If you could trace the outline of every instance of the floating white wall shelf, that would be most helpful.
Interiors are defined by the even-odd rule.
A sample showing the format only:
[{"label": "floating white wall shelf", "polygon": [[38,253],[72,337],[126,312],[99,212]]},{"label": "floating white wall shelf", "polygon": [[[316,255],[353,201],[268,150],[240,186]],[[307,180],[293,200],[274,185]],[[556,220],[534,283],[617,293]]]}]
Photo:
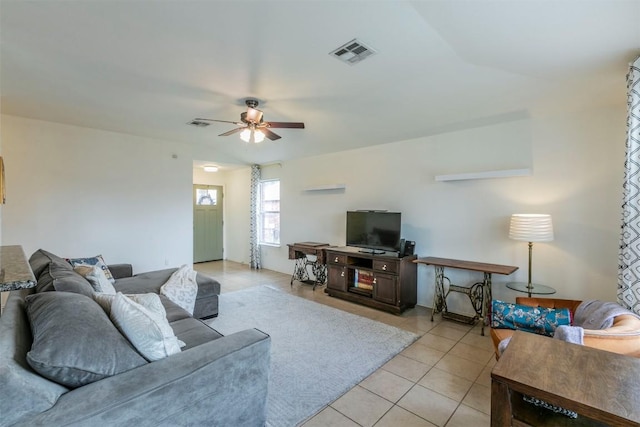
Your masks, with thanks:
[{"label": "floating white wall shelf", "polygon": [[345,189],[347,185],[343,184],[327,184],[329,185],[324,185],[309,187],[305,188],[304,191],[319,191],[334,190]]},{"label": "floating white wall shelf", "polygon": [[510,169],[508,170],[502,170],[468,173],[441,175],[434,176],[436,181],[446,181],[469,180],[514,177],[531,175],[531,169]]}]

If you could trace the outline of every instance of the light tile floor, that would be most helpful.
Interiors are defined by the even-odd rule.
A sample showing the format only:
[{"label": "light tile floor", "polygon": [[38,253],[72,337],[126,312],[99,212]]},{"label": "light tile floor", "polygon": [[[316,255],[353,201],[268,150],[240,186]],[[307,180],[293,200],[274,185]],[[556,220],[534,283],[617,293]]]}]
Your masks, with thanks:
[{"label": "light tile floor", "polygon": [[314,292],[310,286],[296,281],[290,286],[290,275],[268,270],[252,270],[247,265],[226,261],[194,264],[195,270],[211,276],[220,281],[223,293],[260,285],[270,285],[295,295],[413,332],[422,337],[353,388],[330,404],[305,423],[304,427],[330,426],[423,427],[481,427],[490,425],[490,372],[495,363],[491,341],[485,328],[486,336],[481,336],[479,324],[474,327],[441,319],[439,314],[431,323],[430,309],[418,306],[398,316],[331,297],[324,293],[324,287],[317,287]]}]

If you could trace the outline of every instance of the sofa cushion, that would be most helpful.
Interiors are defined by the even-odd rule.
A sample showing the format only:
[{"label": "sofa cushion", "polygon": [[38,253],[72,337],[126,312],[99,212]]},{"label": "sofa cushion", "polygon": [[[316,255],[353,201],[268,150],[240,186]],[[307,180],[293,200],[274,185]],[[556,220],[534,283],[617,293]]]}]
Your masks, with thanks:
[{"label": "sofa cushion", "polygon": [[179,320],[192,317],[188,312],[165,296],[163,295],[159,295],[160,300],[165,310],[166,314],[167,321],[170,323]]},{"label": "sofa cushion", "polygon": [[208,297],[198,298],[195,305],[194,310],[193,317],[200,319],[206,319],[216,317],[218,314],[218,295],[212,295]]},{"label": "sofa cushion", "polygon": [[184,351],[221,337],[223,335],[213,329],[201,321],[193,318],[185,318],[171,323],[171,327],[179,340],[183,341],[186,345],[181,349]]},{"label": "sofa cushion", "polygon": [[218,281],[211,277],[201,273],[196,274],[196,281],[198,285],[198,290],[197,299],[208,297],[214,295],[219,295],[221,290],[221,285]]},{"label": "sofa cushion", "polygon": [[571,314],[569,308],[556,309],[541,307],[535,307],[505,302],[497,300],[492,300],[492,307],[491,327],[501,329],[514,329],[527,331],[545,335],[552,336],[556,328],[561,325],[571,325]]},{"label": "sofa cushion", "polygon": [[142,273],[129,277],[117,279],[114,284],[116,291],[126,294],[145,293],[158,293],[161,287],[177,269],[175,268],[169,269],[159,270]]},{"label": "sofa cushion", "polygon": [[79,293],[59,292],[43,292],[26,297],[26,310],[33,334],[33,345],[27,355],[27,361],[32,368],[43,376],[71,388],[78,387],[129,370],[146,363],[145,359],[139,355],[127,340],[116,328],[98,304],[90,298]]},{"label": "sofa cushion", "polygon": [[97,255],[93,257],[79,258],[73,258],[67,260],[74,268],[80,265],[93,266],[97,266],[101,268],[105,274],[108,280],[113,284],[115,280],[103,258],[102,255]]},{"label": "sofa cushion", "polygon": [[154,307],[144,306],[134,301],[118,291],[111,305],[111,316],[112,321],[142,355],[149,361],[155,361],[180,352],[180,344],[166,318],[166,314],[157,294],[150,293],[145,295],[154,297],[157,301]]},{"label": "sofa cushion", "polygon": [[32,336],[24,305],[24,296],[32,290],[24,290],[10,294],[0,318],[0,389],[2,393],[0,400],[0,425],[12,425],[23,417],[37,414],[51,408],[68,389],[39,375],[31,368],[27,362],[26,356],[32,344]]},{"label": "sofa cushion", "polygon": [[41,274],[45,271],[45,269],[51,262],[55,260],[62,263],[64,259],[56,255],[42,249],[39,249],[31,255],[29,259],[29,263],[33,272],[34,276],[37,280]]}]

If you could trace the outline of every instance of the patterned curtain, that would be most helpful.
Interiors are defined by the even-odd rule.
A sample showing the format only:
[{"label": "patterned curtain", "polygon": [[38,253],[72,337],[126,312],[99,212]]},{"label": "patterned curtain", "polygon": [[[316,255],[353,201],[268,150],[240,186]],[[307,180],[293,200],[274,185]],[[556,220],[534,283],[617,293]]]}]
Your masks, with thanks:
[{"label": "patterned curtain", "polygon": [[251,199],[250,204],[250,264],[251,268],[260,269],[261,267],[261,256],[258,235],[258,214],[259,192],[259,185],[261,178],[261,170],[259,165],[252,165],[251,170],[251,184],[250,195]]},{"label": "patterned curtain", "polygon": [[627,79],[628,107],[627,134],[625,168],[623,191],[623,214],[619,260],[618,286],[617,297],[620,304],[640,315],[640,57],[631,64]]}]

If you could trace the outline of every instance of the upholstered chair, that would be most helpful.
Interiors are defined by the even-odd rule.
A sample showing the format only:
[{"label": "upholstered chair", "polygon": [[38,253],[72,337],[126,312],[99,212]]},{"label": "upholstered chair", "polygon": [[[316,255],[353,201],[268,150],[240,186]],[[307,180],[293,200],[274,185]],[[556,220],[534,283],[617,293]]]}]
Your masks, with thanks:
[{"label": "upholstered chair", "polygon": [[[626,355],[640,358],[640,319],[632,315],[621,315],[614,318],[613,325],[609,328],[601,330],[584,329],[584,345],[590,347]],[[567,308],[571,311],[572,317],[581,301],[564,299],[544,298],[517,297],[515,303],[533,307],[557,308]],[[490,334],[493,342],[496,358],[499,359],[500,355],[498,350],[498,346],[501,341],[513,335],[514,330],[510,329],[501,329],[491,328]]]}]

